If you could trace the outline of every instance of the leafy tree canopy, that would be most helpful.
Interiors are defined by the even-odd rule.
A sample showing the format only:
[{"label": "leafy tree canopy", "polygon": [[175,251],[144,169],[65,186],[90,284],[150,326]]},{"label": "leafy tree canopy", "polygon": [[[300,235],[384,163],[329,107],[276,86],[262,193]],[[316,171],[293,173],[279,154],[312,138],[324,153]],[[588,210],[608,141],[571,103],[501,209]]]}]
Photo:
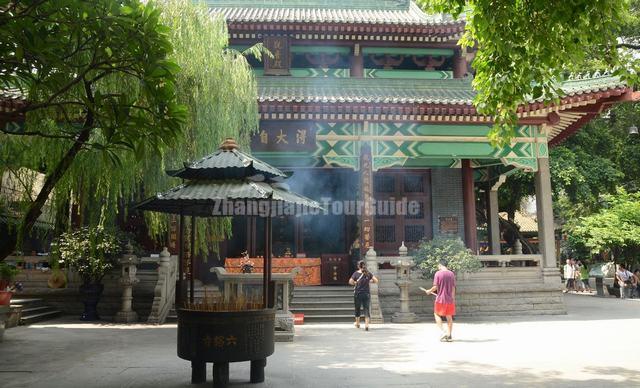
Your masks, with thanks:
[{"label": "leafy tree canopy", "polygon": [[[637,19],[629,12],[630,0],[584,0],[562,1],[532,0],[418,0],[428,11],[449,13],[466,19],[466,31],[460,42],[465,47],[477,47],[477,54],[472,64],[475,70],[474,87],[479,91],[474,103],[479,112],[495,117],[495,124],[489,136],[494,144],[506,144],[514,135],[517,107],[532,99],[541,98],[550,102],[562,95],[559,82],[567,71],[583,71],[587,61],[596,57],[601,66],[612,69],[631,83],[638,83],[637,59],[625,50],[620,50],[619,38],[631,35],[625,40],[633,44],[633,33],[639,31],[627,26],[638,26]],[[636,6],[637,2],[633,1],[631,5]]]},{"label": "leafy tree canopy", "polygon": [[[213,20],[204,6],[197,6],[188,0],[163,0],[156,2],[142,2],[138,0],[63,0],[57,1],[38,0],[29,2],[5,2],[0,13],[0,82],[2,89],[17,88],[27,101],[0,113],[0,173],[25,167],[44,173],[44,184],[34,197],[26,195],[20,236],[29,231],[47,200],[52,201],[59,214],[66,215],[70,208],[85,216],[81,224],[113,223],[120,210],[130,202],[165,189],[174,184],[164,174],[165,168],[174,168],[185,160],[194,160],[213,150],[224,137],[232,136],[246,144],[250,132],[257,128],[257,93],[253,76],[243,56],[227,49],[228,37],[224,20]],[[11,253],[19,239],[6,238],[0,242],[0,259]],[[228,230],[228,221],[207,224],[211,234],[220,237]],[[152,230],[160,231],[167,219],[156,216],[149,219]],[[19,117],[27,117],[22,126],[4,125]]]},{"label": "leafy tree canopy", "polygon": [[628,193],[623,189],[619,189],[616,194],[601,196],[605,206],[594,214],[581,218],[572,232],[573,243],[584,245],[593,253],[605,251],[612,251],[616,257],[635,260],[640,247],[640,193]]},{"label": "leafy tree canopy", "polygon": [[[166,28],[159,22],[160,12],[154,6],[134,0],[113,1],[105,0],[92,1],[62,0],[6,3],[0,15],[0,82],[3,89],[16,88],[27,102],[0,112],[0,121],[5,123],[27,116],[23,126],[3,125],[1,129],[0,169],[4,171],[24,167],[46,173],[45,180],[35,199],[27,197],[23,220],[18,236],[25,235],[32,227],[53,190],[63,179],[71,177],[66,173],[75,166],[78,155],[90,154],[93,159],[99,158],[114,165],[121,165],[121,151],[130,151],[138,161],[151,151],[158,152],[176,141],[186,116],[186,109],[177,103],[175,89],[175,75],[180,68],[168,57],[172,50]],[[0,243],[0,257],[4,257],[12,251],[17,238],[5,238]],[[82,167],[92,175],[99,176],[99,166],[92,163]],[[104,181],[100,186],[111,184]]]},{"label": "leafy tree canopy", "polygon": [[416,265],[422,270],[424,278],[432,278],[438,269],[438,264],[441,259],[446,259],[448,262],[447,268],[456,273],[462,273],[477,272],[482,266],[480,260],[466,247],[460,238],[436,237],[431,240],[423,240],[413,254]]}]

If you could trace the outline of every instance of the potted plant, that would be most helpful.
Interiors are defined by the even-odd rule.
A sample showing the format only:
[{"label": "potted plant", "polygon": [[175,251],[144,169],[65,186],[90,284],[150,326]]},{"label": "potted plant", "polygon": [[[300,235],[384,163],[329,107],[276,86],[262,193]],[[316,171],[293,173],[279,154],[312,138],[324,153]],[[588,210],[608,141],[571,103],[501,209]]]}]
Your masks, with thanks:
[{"label": "potted plant", "polygon": [[468,273],[477,271],[483,266],[480,261],[464,244],[460,238],[437,237],[431,240],[423,240],[419,245],[414,255],[415,264],[423,271],[423,277],[431,279],[437,270],[439,260],[445,258],[448,262],[447,267],[455,273]]},{"label": "potted plant", "polygon": [[62,234],[52,244],[52,255],[60,264],[76,271],[82,282],[79,291],[83,298],[84,310],[80,320],[92,321],[100,319],[97,310],[97,305],[104,289],[102,281],[107,272],[113,268],[115,256],[121,251],[120,243],[115,234],[100,226],[96,227],[84,227],[74,231]]},{"label": "potted plant", "polygon": [[0,305],[10,305],[11,297],[14,291],[22,289],[22,284],[18,282],[13,283],[14,278],[19,272],[19,270],[13,266],[2,262],[0,262]]}]

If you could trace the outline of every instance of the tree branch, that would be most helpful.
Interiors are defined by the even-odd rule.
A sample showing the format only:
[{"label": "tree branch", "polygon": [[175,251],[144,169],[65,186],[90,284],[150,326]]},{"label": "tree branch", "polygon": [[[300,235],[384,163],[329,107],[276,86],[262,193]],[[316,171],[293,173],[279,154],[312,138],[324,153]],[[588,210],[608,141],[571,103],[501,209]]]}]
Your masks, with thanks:
[{"label": "tree branch", "polygon": [[[15,248],[16,242],[22,240],[30,231],[40,215],[42,214],[42,210],[48,198],[56,185],[69,169],[78,154],[82,149],[84,144],[88,141],[95,125],[95,119],[93,110],[89,109],[87,112],[82,129],[71,147],[59,161],[51,173],[47,176],[43,185],[35,200],[30,205],[24,217],[20,227],[17,239],[10,248],[7,244],[13,243],[8,238],[6,242],[0,243],[0,261],[10,254]],[[90,83],[82,79],[86,96],[88,101],[93,104],[94,98]]]}]

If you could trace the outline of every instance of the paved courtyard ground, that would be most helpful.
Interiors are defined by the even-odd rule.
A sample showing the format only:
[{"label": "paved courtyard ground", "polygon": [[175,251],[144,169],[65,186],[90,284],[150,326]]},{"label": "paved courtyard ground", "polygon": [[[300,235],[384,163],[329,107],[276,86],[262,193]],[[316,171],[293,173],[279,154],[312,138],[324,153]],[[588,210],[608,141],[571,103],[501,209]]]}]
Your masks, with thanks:
[{"label": "paved courtyard ground", "polygon": [[[274,356],[269,357],[265,384],[248,385],[249,371],[248,363],[231,364],[231,387],[496,387],[509,386],[588,387],[640,387],[640,302],[578,295],[565,295],[568,312],[567,316],[488,319],[461,319],[454,325],[454,343],[439,343],[439,333],[432,322],[407,325],[389,324],[374,326],[369,333],[344,324],[298,326],[295,343],[277,343]],[[0,345],[0,387],[190,387],[190,364],[176,357],[176,325],[152,326],[142,325],[124,326],[76,323],[70,317],[44,324],[10,329],[5,334],[5,342]],[[199,386],[211,386],[211,366],[208,367],[208,383]]]}]

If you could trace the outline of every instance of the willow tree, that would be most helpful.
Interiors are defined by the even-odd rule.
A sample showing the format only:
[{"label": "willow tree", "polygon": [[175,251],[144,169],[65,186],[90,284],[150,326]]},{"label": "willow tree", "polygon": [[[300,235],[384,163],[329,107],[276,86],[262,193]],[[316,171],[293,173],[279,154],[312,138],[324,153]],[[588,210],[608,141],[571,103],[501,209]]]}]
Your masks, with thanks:
[{"label": "willow tree", "polygon": [[[141,178],[144,182],[144,193],[151,194],[177,183],[168,179],[164,173],[165,167],[172,168],[182,167],[183,162],[192,161],[213,152],[226,137],[233,137],[241,146],[248,147],[251,134],[257,130],[259,122],[257,87],[253,71],[246,59],[246,55],[260,56],[263,50],[262,45],[256,45],[242,53],[229,48],[229,36],[226,23],[221,15],[213,16],[204,4],[195,5],[189,0],[159,0],[158,4],[162,9],[162,20],[169,29],[175,52],[172,58],[179,64],[182,70],[177,76],[179,101],[188,107],[189,112],[184,141],[142,170]],[[198,251],[217,250],[217,242],[232,232],[229,218],[198,221]],[[159,214],[147,214],[147,222],[155,235],[166,234],[167,217]]]},{"label": "willow tree", "polygon": [[[48,198],[59,214],[68,214],[70,208],[83,216],[83,224],[113,223],[116,216],[130,201],[166,188],[171,184],[164,175],[164,169],[174,167],[183,160],[193,159],[211,151],[223,137],[233,136],[246,143],[250,131],[257,126],[256,86],[244,56],[227,50],[227,33],[224,21],[211,18],[205,8],[193,5],[191,1],[171,0],[143,3],[138,0],[98,0],[90,2],[80,0],[37,1],[24,6],[21,2],[10,3],[0,14],[1,81],[4,88],[17,88],[26,101],[0,116],[2,123],[25,117],[22,126],[3,125],[0,141],[0,172],[26,168],[45,173],[44,185],[35,198],[25,195],[18,237],[0,239],[0,258],[6,257],[33,225]],[[153,217],[150,230],[161,230],[162,221]],[[213,232],[219,235],[228,229],[222,221]]]}]

